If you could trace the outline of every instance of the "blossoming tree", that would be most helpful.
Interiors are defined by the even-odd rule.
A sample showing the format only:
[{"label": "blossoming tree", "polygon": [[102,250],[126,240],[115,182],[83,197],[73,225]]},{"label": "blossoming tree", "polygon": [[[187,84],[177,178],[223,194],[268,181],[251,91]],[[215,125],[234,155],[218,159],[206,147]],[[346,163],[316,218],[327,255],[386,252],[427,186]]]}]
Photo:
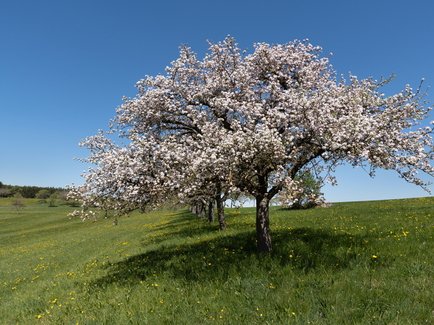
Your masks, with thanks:
[{"label": "blossoming tree", "polygon": [[[111,164],[108,188],[115,186],[122,200],[142,200],[144,196],[161,196],[162,188],[171,188],[180,197],[187,196],[205,183],[213,181],[221,192],[244,191],[256,198],[256,225],[258,250],[264,252],[272,251],[269,221],[269,201],[283,189],[287,193],[300,191],[296,176],[308,170],[319,177],[332,179],[329,175],[339,163],[368,166],[373,174],[376,168],[394,170],[407,181],[422,186],[426,185],[417,174],[418,170],[433,176],[434,170],[430,163],[433,156],[432,126],[418,127],[431,109],[423,101],[423,95],[407,86],[402,92],[387,96],[378,91],[388,81],[378,82],[372,79],[360,80],[352,75],[348,81],[338,79],[327,59],[321,56],[321,49],[306,42],[296,41],[281,45],[256,44],[252,54],[243,53],[232,38],[228,37],[222,42],[210,45],[208,53],[200,60],[190,48],[181,47],[180,56],[166,70],[166,75],[149,76],[137,83],[138,93],[134,98],[126,99],[117,111],[113,131],[129,139],[128,149],[108,148],[97,163],[99,167],[87,175],[85,191],[95,197],[99,194],[93,183],[107,183],[105,165]],[[122,149],[136,153],[129,156],[127,165],[120,161]],[[143,152],[152,152],[153,159],[143,159]],[[145,182],[131,182],[142,176]],[[113,169],[120,175],[113,175]]]}]

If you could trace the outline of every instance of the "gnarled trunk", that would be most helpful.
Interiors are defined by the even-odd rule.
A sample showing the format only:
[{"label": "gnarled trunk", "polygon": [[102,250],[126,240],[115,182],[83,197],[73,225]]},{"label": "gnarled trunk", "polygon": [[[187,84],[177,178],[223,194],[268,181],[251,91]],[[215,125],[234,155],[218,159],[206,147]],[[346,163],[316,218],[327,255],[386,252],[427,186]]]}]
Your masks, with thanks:
[{"label": "gnarled trunk", "polygon": [[266,253],[271,252],[272,246],[269,223],[269,206],[270,200],[273,195],[268,192],[268,179],[267,175],[258,175],[258,190],[256,196],[256,226],[257,246],[258,252],[262,253]]},{"label": "gnarled trunk", "polygon": [[272,244],[271,239],[269,223],[269,200],[266,195],[258,195],[256,198],[256,226],[257,244],[257,248],[259,252],[271,252],[272,248]]}]

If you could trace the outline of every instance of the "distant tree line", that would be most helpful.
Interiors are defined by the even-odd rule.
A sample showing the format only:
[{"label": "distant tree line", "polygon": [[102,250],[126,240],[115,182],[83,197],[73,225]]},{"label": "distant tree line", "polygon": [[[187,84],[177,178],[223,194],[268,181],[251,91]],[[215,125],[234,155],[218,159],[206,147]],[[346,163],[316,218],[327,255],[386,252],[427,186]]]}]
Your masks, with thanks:
[{"label": "distant tree line", "polygon": [[24,198],[38,198],[45,199],[51,196],[52,194],[57,193],[57,194],[66,193],[66,190],[62,188],[49,187],[29,186],[7,185],[0,182],[0,197],[13,197],[14,195],[19,193]]}]

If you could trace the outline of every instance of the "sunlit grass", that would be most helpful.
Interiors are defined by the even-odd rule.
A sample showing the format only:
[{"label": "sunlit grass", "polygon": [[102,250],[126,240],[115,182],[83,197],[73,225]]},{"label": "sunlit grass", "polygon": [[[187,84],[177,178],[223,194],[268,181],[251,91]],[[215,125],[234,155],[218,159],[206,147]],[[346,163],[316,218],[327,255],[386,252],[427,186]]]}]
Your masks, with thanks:
[{"label": "sunlit grass", "polygon": [[51,208],[29,201],[22,210],[18,210],[0,201],[0,324],[77,324],[162,324],[195,324],[210,323],[233,324],[309,324],[430,324],[434,322],[434,198],[416,199],[336,204],[329,208],[295,211],[272,208],[271,217],[274,252],[268,256],[257,256],[255,248],[254,208],[228,211],[228,231],[219,233],[217,225],[210,225],[185,211],[158,211],[142,215],[138,213],[121,219],[118,226],[113,226],[110,219],[84,223],[67,218],[68,207]]}]

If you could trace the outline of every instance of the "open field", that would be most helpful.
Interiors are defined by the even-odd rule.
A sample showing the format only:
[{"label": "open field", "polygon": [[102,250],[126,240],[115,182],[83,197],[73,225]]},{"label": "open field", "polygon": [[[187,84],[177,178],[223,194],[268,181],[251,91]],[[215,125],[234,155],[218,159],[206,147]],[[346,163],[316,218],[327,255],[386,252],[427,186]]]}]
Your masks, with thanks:
[{"label": "open field", "polygon": [[23,210],[15,210],[4,200],[0,202],[0,324],[200,324],[204,323],[245,324],[434,324],[434,198],[335,204],[331,207],[300,211],[288,211],[275,208],[270,212],[274,252],[262,258],[255,253],[254,229],[254,208],[228,210],[228,231],[219,232],[216,225],[210,225],[185,211],[158,211],[142,215],[138,213],[121,219],[117,227],[109,219],[85,223],[67,218],[69,207],[52,208],[29,201]]}]

